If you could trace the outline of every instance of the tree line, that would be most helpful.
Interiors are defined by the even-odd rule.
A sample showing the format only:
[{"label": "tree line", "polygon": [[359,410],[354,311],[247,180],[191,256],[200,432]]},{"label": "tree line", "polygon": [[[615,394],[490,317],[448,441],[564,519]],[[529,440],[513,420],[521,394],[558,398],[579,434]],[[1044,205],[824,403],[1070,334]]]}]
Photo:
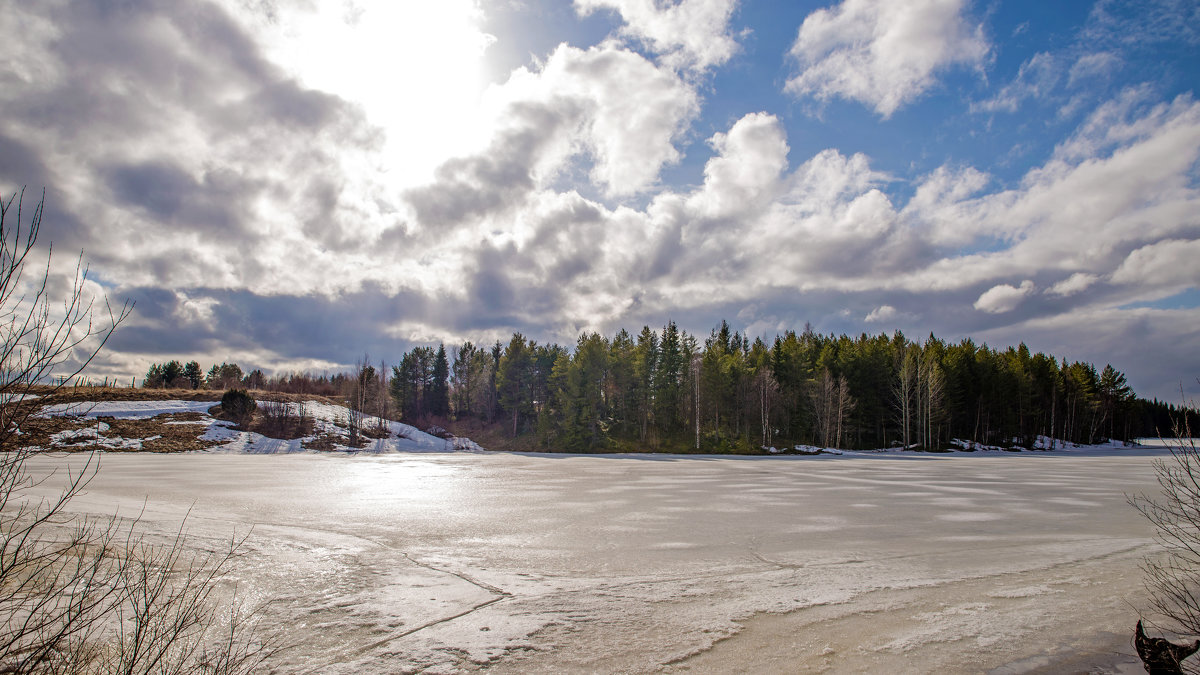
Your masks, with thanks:
[{"label": "tree line", "polygon": [[[811,445],[819,447],[945,449],[954,441],[1001,447],[1044,447],[1061,441],[1086,444],[1166,433],[1183,409],[1137,398],[1119,370],[1032,352],[1024,344],[997,350],[967,338],[953,344],[933,336],[913,341],[902,333],[850,336],[788,330],[769,343],[737,333],[724,321],[702,340],[669,322],[659,331],[646,326],[635,336],[623,329],[610,338],[594,332],[582,334],[572,348],[530,340],[520,333],[484,348],[469,341],[451,348],[419,346],[403,354],[398,365],[359,363],[354,373],[316,377],[298,374],[264,378],[259,370],[243,376],[236,365],[213,366],[203,382],[224,388],[236,373],[242,386],[347,396],[353,408],[414,423],[443,424],[471,420],[501,428],[507,436],[544,449],[586,452],[635,449],[716,452],[757,451],[764,447]],[[150,375],[177,371],[191,385],[199,365],[152,367],[145,382],[160,382]]]}]

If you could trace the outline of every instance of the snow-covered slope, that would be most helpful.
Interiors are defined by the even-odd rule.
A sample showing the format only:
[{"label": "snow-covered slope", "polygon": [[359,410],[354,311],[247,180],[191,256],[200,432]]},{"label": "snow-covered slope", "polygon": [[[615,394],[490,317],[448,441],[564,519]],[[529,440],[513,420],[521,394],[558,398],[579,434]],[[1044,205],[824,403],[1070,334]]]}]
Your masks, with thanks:
[{"label": "snow-covered slope", "polygon": [[[149,420],[164,416],[162,424],[204,425],[205,429],[197,438],[212,444],[207,451],[259,453],[306,452],[320,438],[334,450],[376,453],[399,452],[476,452],[484,449],[466,438],[443,439],[423,432],[412,426],[364,415],[360,423],[362,429],[369,429],[381,438],[368,438],[365,448],[349,447],[349,411],[344,407],[313,401],[304,403],[306,414],[314,420],[313,435],[294,439],[280,439],[235,429],[233,423],[212,418],[207,412],[216,402],[168,400],[164,401],[104,401],[46,405],[38,416],[43,418],[64,417],[79,419],[113,418],[120,420]],[[142,442],[153,438],[123,438],[112,433],[109,425],[101,422],[92,427],[64,431],[51,436],[51,448],[68,445],[75,449],[91,446],[114,449],[139,449]],[[174,420],[171,416],[190,413],[188,420]],[[374,432],[382,427],[383,433]]]}]

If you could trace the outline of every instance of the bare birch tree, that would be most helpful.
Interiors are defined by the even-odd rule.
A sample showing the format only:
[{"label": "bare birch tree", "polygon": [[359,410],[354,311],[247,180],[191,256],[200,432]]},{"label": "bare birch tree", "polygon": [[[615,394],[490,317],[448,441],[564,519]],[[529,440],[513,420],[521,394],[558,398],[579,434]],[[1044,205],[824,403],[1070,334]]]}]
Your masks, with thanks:
[{"label": "bare birch tree", "polygon": [[917,369],[917,360],[914,346],[906,346],[900,349],[897,365],[897,378],[893,383],[892,394],[893,404],[897,421],[901,425],[903,447],[907,449],[911,444],[912,408],[916,391]]},{"label": "bare birch tree", "polygon": [[855,402],[849,391],[849,384],[845,376],[839,375],[837,379],[835,412],[836,422],[836,440],[835,447],[841,448],[843,443],[843,427],[849,416],[855,406]]}]

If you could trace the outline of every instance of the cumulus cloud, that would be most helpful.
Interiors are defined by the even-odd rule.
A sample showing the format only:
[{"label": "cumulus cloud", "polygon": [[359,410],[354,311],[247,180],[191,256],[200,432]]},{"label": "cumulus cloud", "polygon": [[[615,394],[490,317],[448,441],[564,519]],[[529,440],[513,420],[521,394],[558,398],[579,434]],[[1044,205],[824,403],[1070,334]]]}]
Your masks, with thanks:
[{"label": "cumulus cloud", "polygon": [[1113,273],[1111,279],[1114,283],[1134,285],[1156,291],[1160,290],[1172,293],[1200,284],[1200,244],[1200,240],[1190,240],[1168,239],[1144,246],[1132,251]]},{"label": "cumulus cloud", "polygon": [[380,139],[355,106],[334,96],[305,89],[265,59],[244,29],[217,5],[146,2],[109,8],[88,4],[50,2],[11,8],[5,18],[32,25],[49,24],[48,32],[7,30],[0,58],[21,53],[20,83],[0,87],[0,145],[18,145],[40,159],[32,167],[5,164],[0,179],[20,185],[40,178],[51,185],[47,199],[59,213],[80,214],[57,221],[71,226],[49,234],[61,245],[84,248],[109,279],[135,285],[154,283],[180,287],[210,284],[271,290],[324,287],[336,277],[299,273],[294,261],[303,256],[318,270],[325,251],[358,246],[357,235],[372,223],[353,207],[374,197],[371,181],[352,180],[354,155],[370,153]]},{"label": "cumulus cloud", "polygon": [[755,210],[778,196],[780,186],[779,178],[786,168],[788,147],[784,130],[776,117],[765,113],[752,113],[738,120],[727,133],[717,133],[708,142],[717,154],[706,163],[704,189],[692,196],[692,206],[710,217],[726,217]]},{"label": "cumulus cloud", "polygon": [[954,66],[980,66],[987,58],[991,47],[980,26],[972,27],[965,16],[966,3],[962,0],[920,0],[916,2],[896,2],[889,0],[845,0],[836,7],[815,11],[805,19],[789,52],[800,71],[786,82],[785,91],[798,96],[811,95],[821,100],[837,97],[856,100],[872,107],[885,119],[933,86],[938,72]]},{"label": "cumulus cloud", "polygon": [[[1200,105],[1188,96],[1155,105],[1146,105],[1139,88],[1097,108],[1045,163],[1029,170],[1016,188],[964,198],[932,190],[905,219],[915,229],[928,226],[932,244],[949,254],[936,261],[926,261],[896,279],[898,285],[911,290],[961,288],[1019,274],[1029,277],[1043,271],[1059,270],[1107,276],[1133,249],[1165,237],[1177,237],[1194,229],[1200,194],[1190,173],[1200,158]],[[961,247],[973,243],[989,244],[988,250],[961,253]]]},{"label": "cumulus cloud", "polygon": [[1031,280],[1024,280],[1018,288],[1007,284],[997,285],[984,292],[974,304],[975,309],[986,312],[996,314],[1010,312],[1020,305],[1023,300],[1034,292],[1035,286]]},{"label": "cumulus cloud", "polygon": [[1096,275],[1082,272],[1078,272],[1063,280],[1056,283],[1044,292],[1048,295],[1067,297],[1083,292],[1095,283],[1100,278]]},{"label": "cumulus cloud", "polygon": [[730,34],[729,21],[738,0],[687,0],[663,6],[647,0],[575,0],[575,7],[583,16],[601,9],[610,9],[619,12],[625,23],[621,33],[642,42],[654,51],[662,55],[667,64],[678,69],[687,68],[703,70],[725,63],[740,49],[735,37]]},{"label": "cumulus cloud", "polygon": [[479,154],[450,161],[438,170],[433,190],[449,183],[454,194],[489,202],[506,200],[502,195],[552,182],[571,158],[584,154],[593,161],[589,176],[611,196],[627,196],[646,190],[654,184],[663,166],[679,161],[680,154],[674,143],[698,111],[698,99],[694,89],[673,72],[611,42],[587,49],[561,44],[540,67],[517,69],[504,84],[494,88],[487,95],[488,105],[494,109],[497,129],[490,146]]}]

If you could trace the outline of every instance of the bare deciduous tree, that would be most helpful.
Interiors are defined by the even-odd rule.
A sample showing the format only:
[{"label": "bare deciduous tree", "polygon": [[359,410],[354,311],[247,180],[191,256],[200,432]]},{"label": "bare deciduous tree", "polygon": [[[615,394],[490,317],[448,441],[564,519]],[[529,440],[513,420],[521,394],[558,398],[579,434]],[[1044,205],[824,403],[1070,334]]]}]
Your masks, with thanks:
[{"label": "bare deciduous tree", "polygon": [[55,498],[44,497],[51,476],[35,477],[27,462],[37,449],[21,446],[20,428],[39,408],[34,391],[44,396],[74,379],[94,358],[133,307],[128,302],[116,311],[105,302],[103,313],[92,298],[81,254],[77,260],[74,277],[57,291],[48,251],[43,266],[33,267],[45,195],[24,224],[23,194],[0,200],[0,673],[252,673],[272,651],[247,630],[247,615],[235,608],[227,620],[218,616],[213,594],[239,546],[233,541],[227,553],[211,558],[189,556],[182,527],[171,545],[155,546],[141,534],[137,521],[84,517],[70,513],[67,507],[98,471],[98,454],[89,455],[84,466],[68,473]]},{"label": "bare deciduous tree", "polygon": [[[1131,498],[1130,503],[1149,520],[1154,527],[1157,540],[1164,550],[1160,555],[1148,557],[1142,565],[1152,610],[1166,619],[1162,628],[1180,635],[1200,636],[1200,453],[1185,414],[1173,431],[1170,459],[1156,461],[1155,468],[1161,492],[1154,498],[1144,496]],[[1200,673],[1200,666],[1188,662],[1181,664],[1186,672]]]}]

